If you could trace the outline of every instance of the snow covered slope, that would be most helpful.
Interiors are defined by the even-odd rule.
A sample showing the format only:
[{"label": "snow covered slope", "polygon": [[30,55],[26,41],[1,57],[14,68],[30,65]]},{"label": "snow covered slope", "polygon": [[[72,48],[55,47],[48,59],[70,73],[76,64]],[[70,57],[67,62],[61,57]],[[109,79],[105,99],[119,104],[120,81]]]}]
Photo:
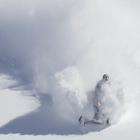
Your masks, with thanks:
[{"label": "snow covered slope", "polygon": [[[139,129],[140,123],[139,119],[140,115],[139,107],[140,93],[140,44],[139,40],[140,36],[139,1],[135,0],[86,0],[58,0],[41,0],[21,0],[20,2],[17,0],[0,0],[0,88],[0,112],[1,116],[0,123],[0,139],[50,139],[93,139],[97,140],[104,139],[108,140],[135,139],[140,139]],[[118,119],[116,124],[109,126],[102,127],[98,126],[85,126],[85,128],[81,128],[78,123],[79,116],[84,114],[85,116],[90,117],[93,115],[92,102],[89,97],[93,91],[96,84],[106,72],[109,75],[111,84],[116,86],[110,90],[113,96],[117,89],[121,88],[124,99],[120,108],[126,109]],[[111,102],[109,105],[113,105]]]},{"label": "snow covered slope", "polygon": [[[135,139],[139,139],[139,131],[140,127],[139,125],[140,123],[139,118],[140,114],[139,107],[140,94],[136,92],[137,93],[133,93],[136,95],[131,102],[127,111],[123,117],[119,122],[120,123],[105,128],[105,129],[101,130],[100,131],[98,126],[90,125],[90,130],[94,132],[87,133],[89,129],[86,125],[84,129],[81,129],[82,133],[74,135],[76,131],[79,132],[76,130],[81,128],[78,125],[74,127],[73,126],[73,130],[67,128],[72,127],[70,123],[61,122],[62,124],[59,124],[58,121],[62,121],[59,117],[58,120],[54,120],[55,116],[51,116],[52,121],[51,123],[47,122],[49,116],[51,115],[48,113],[53,113],[55,112],[51,111],[46,107],[39,108],[40,104],[36,97],[30,96],[30,92],[28,91],[19,91],[5,88],[0,90],[0,97],[1,95],[0,102],[1,104],[0,109],[1,115],[0,126],[1,124],[0,133],[1,133],[0,137],[2,140],[19,139],[54,139],[77,139],[75,140],[84,139],[96,139],[94,140],[102,139],[115,140],[122,139],[126,139],[131,140],[132,138]],[[1,83],[5,84],[11,82],[11,84],[15,84],[15,81],[11,80],[8,76],[1,75]],[[62,134],[62,131],[57,130],[62,129],[65,134],[61,135],[57,135],[54,133],[58,133]],[[58,124],[54,127],[54,121]],[[63,123],[65,123],[65,130],[64,128]],[[45,122],[46,128],[44,125]],[[48,125],[52,125],[53,126],[48,126]],[[67,135],[68,133],[69,131],[69,135]],[[37,128],[34,127],[39,127]],[[50,134],[53,133],[52,135]]]}]

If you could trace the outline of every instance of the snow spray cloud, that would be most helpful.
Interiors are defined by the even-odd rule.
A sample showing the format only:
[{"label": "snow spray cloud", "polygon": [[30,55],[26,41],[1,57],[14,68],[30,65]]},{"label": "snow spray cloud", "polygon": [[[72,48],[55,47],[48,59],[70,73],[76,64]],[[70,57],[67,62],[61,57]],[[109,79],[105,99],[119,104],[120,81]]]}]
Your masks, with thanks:
[{"label": "snow spray cloud", "polygon": [[58,112],[65,112],[65,117],[70,118],[76,118],[88,100],[86,94],[88,91],[93,90],[96,83],[102,76],[105,73],[109,74],[111,81],[120,81],[123,83],[123,87],[127,96],[131,96],[137,90],[139,90],[140,77],[139,70],[140,64],[139,33],[140,29],[138,16],[139,10],[136,5],[132,1],[110,0],[105,1],[101,0],[100,1],[96,0],[93,1],[89,0],[85,1],[81,0],[73,1],[75,0],[50,0],[44,1],[34,0],[21,0],[20,2],[17,0],[12,1],[8,0],[1,0],[0,5],[0,18],[1,22],[0,27],[0,54],[1,72],[12,75],[14,78],[22,80],[27,84],[31,84],[34,90],[38,92],[50,95]]}]

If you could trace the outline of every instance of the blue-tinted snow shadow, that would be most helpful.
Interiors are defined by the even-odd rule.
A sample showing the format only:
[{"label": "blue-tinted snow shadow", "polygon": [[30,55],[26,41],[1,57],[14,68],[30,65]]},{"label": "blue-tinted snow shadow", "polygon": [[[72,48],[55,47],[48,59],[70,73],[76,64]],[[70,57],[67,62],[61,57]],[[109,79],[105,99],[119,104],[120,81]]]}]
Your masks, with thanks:
[{"label": "blue-tinted snow shadow", "polygon": [[51,98],[46,95],[41,95],[40,98],[41,106],[36,110],[23,116],[16,118],[0,128],[0,134],[10,134],[10,133],[14,134],[18,133],[24,135],[46,135],[50,134],[63,135],[73,135],[71,134],[77,135],[81,135],[92,131],[100,131],[106,128],[107,128],[107,126],[95,125],[96,126],[91,125],[87,127],[86,125],[84,128],[79,126],[78,120],[77,119],[77,124],[73,124],[67,120],[66,120],[63,118],[62,118],[56,114],[53,108]]},{"label": "blue-tinted snow shadow", "polygon": [[[39,93],[41,94],[38,94],[40,98],[39,98],[41,106],[36,110],[22,116],[18,117],[13,120],[12,120],[0,128],[0,134],[10,134],[10,133],[14,134],[18,133],[24,135],[45,135],[49,134],[64,135],[73,135],[73,134],[77,135],[81,135],[92,131],[100,131],[106,128],[107,128],[107,126],[97,125],[93,126],[93,125],[83,127],[79,126],[78,117],[77,120],[77,124],[74,124],[67,120],[61,117],[56,113],[54,108],[53,107],[53,103],[50,97],[44,94]],[[24,60],[22,64],[21,61],[18,61],[18,58],[14,58],[14,66],[11,65],[11,60],[12,59],[8,58],[8,53],[6,56],[6,60],[2,60],[0,59],[1,68],[0,69],[0,73],[2,74],[9,75],[12,79],[17,81],[17,83],[8,87],[8,88],[16,90],[27,90],[27,89],[31,90],[32,88],[33,75],[30,66],[23,66]]]}]

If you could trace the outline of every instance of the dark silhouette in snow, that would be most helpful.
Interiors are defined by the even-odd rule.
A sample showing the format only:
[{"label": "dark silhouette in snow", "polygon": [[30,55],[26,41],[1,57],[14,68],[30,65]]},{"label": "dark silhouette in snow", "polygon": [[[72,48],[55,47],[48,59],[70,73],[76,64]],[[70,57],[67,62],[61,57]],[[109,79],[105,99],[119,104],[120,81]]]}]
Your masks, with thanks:
[{"label": "dark silhouette in snow", "polygon": [[[102,111],[102,108],[105,101],[104,100],[105,92],[103,87],[105,86],[103,85],[108,85],[110,84],[109,80],[109,76],[106,74],[104,74],[103,77],[103,79],[98,82],[95,88],[94,96],[93,100],[94,108],[95,116],[94,114],[94,119],[102,123],[103,122],[103,118],[108,117],[106,115],[108,114],[104,114]],[[106,121],[108,124],[109,122],[109,118],[107,118]]]},{"label": "dark silhouette in snow", "polygon": [[106,74],[104,74],[102,80],[101,80],[96,84],[95,91],[93,93],[93,110],[94,112],[93,119],[91,120],[87,118],[85,118],[82,116],[80,116],[79,121],[80,123],[84,123],[84,125],[88,123],[93,123],[100,124],[105,123],[109,124],[109,119],[108,114],[105,113],[103,109],[104,109],[105,97],[105,93],[106,95],[105,88],[103,88],[109,85],[110,85],[109,78],[110,77]]}]

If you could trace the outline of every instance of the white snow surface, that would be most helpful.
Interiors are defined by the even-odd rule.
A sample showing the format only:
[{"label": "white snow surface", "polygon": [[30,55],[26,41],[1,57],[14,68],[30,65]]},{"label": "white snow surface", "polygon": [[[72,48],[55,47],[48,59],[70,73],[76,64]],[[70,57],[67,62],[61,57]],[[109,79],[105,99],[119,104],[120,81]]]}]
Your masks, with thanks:
[{"label": "white snow surface", "polygon": [[[26,139],[41,140],[45,139],[54,140],[68,140],[72,139],[79,140],[89,139],[100,140],[135,140],[140,139],[140,109],[140,46],[140,25],[140,7],[139,9],[140,2],[137,0],[97,0],[40,0],[0,0],[0,91],[0,140],[22,140]],[[106,96],[102,99],[107,101],[105,106],[104,111],[110,113],[111,125],[87,125],[84,127],[79,125],[78,118],[82,115],[88,118],[93,118],[93,95],[96,84],[102,77],[105,73],[109,75],[111,85],[103,88]]]}]

